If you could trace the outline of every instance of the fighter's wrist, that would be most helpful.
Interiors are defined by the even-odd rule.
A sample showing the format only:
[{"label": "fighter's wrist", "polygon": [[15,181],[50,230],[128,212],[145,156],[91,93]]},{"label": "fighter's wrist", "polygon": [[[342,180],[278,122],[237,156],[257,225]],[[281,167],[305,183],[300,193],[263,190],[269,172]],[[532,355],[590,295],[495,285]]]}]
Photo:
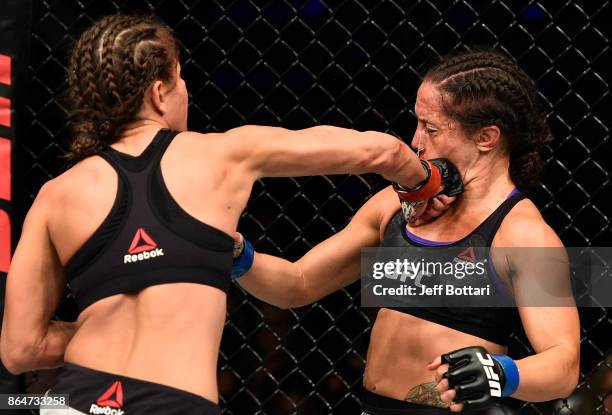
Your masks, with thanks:
[{"label": "fighter's wrist", "polygon": [[421,164],[426,172],[426,179],[417,185],[412,187],[405,186],[394,182],[393,187],[400,199],[406,202],[415,202],[432,198],[438,193],[442,184],[442,180],[440,170],[428,161],[424,160],[420,160]]},{"label": "fighter's wrist", "polygon": [[255,251],[251,243],[247,240],[243,238],[242,244],[242,248],[239,255],[234,258],[231,271],[231,277],[233,280],[237,279],[241,277],[249,271],[253,264]]},{"label": "fighter's wrist", "polygon": [[416,185],[412,186],[406,186],[399,183],[394,183],[397,187],[397,188],[407,192],[414,192],[419,190],[425,186],[431,177],[431,169],[430,165],[427,161],[423,160],[419,160],[426,174],[425,179],[420,182]]},{"label": "fighter's wrist", "polygon": [[520,379],[518,367],[515,361],[509,356],[501,354],[491,354],[491,356],[495,362],[499,365],[501,373],[503,377],[502,389],[501,393],[503,397],[508,397],[515,393],[518,388]]}]

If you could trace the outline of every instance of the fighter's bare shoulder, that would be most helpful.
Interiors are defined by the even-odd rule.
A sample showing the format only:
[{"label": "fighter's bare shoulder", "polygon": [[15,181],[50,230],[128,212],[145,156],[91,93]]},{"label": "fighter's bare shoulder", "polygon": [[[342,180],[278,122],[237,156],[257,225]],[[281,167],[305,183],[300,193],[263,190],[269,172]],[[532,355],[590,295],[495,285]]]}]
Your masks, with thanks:
[{"label": "fighter's bare shoulder", "polygon": [[39,192],[39,197],[51,198],[54,199],[64,197],[68,197],[72,194],[83,195],[89,192],[98,193],[103,189],[108,189],[109,184],[116,186],[117,180],[116,174],[108,174],[113,171],[111,166],[99,156],[90,156],[80,161],[73,166],[54,178],[45,183]]},{"label": "fighter's bare shoulder", "polygon": [[381,240],[388,223],[394,215],[401,207],[396,193],[390,185],[373,195],[358,211],[351,222],[357,222],[364,223],[379,232]]},{"label": "fighter's bare shoulder", "polygon": [[79,162],[58,176],[48,181],[40,188],[33,204],[29,211],[28,215],[35,215],[43,219],[53,234],[63,234],[66,220],[75,222],[78,215],[92,221],[98,220],[91,212],[109,212],[116,198],[118,183],[118,177],[110,165],[99,156],[91,156]]},{"label": "fighter's bare shoulder", "polygon": [[493,242],[493,246],[504,247],[559,247],[563,246],[562,242],[554,230],[545,221],[535,204],[530,199],[524,199],[516,204],[504,219],[497,233]]},{"label": "fighter's bare shoulder", "polygon": [[[85,159],[59,175],[46,181],[39,189],[36,195],[34,203],[36,204],[45,203],[51,203],[63,194],[72,189],[72,186],[79,185],[81,181],[79,180],[83,170],[82,166],[85,162]],[[75,187],[74,190],[79,189],[79,187]],[[89,157],[87,161],[93,157]]]}]

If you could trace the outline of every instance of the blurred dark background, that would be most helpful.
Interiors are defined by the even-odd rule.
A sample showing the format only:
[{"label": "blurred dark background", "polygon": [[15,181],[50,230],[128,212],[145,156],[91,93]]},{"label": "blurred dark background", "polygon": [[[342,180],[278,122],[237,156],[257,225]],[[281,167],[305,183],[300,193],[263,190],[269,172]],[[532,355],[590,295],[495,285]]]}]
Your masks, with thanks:
[{"label": "blurred dark background", "polygon": [[[64,159],[68,130],[61,104],[68,51],[75,39],[95,19],[114,12],[152,12],[174,28],[182,42],[183,73],[190,91],[190,130],[222,131],[244,124],[264,124],[296,129],[321,124],[390,132],[409,141],[416,125],[412,109],[421,74],[440,55],[465,46],[486,45],[502,49],[515,58],[537,82],[556,139],[546,150],[547,167],[541,185],[530,195],[567,246],[612,246],[609,219],[611,215],[610,68],[610,3],[606,1],[488,1],[290,0],[116,1],[34,0],[28,87],[20,139],[16,143],[14,214],[22,217],[42,184],[68,167]],[[359,308],[359,285],[353,285],[311,306],[285,312],[263,304],[234,286],[229,296],[229,317],[222,343],[220,383],[224,413],[307,414],[357,414],[365,354],[375,310]],[[366,175],[264,180],[257,183],[240,228],[258,250],[294,260],[345,225],[355,211],[372,193],[386,184],[379,177]],[[582,407],[603,414],[602,398],[611,391],[598,386],[611,381],[612,371],[604,361],[612,346],[612,314],[605,308],[581,309],[582,339],[582,376],[578,399],[536,405],[507,402],[522,414],[579,413]],[[520,358],[531,351],[523,333],[515,333],[509,354]],[[30,390],[53,380],[43,372],[27,377]],[[68,319],[75,314],[69,297],[57,314]]]}]

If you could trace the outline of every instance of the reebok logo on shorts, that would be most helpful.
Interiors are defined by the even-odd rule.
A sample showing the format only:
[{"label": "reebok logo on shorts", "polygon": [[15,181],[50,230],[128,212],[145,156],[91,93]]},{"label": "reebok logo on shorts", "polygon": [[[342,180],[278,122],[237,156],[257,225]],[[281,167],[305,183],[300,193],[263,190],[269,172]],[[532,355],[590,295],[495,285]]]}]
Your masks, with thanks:
[{"label": "reebok logo on shorts", "polygon": [[164,255],[163,249],[157,247],[156,243],[146,232],[143,228],[139,228],[134,236],[129,249],[128,254],[124,255],[124,263],[132,263],[149,259]]},{"label": "reebok logo on shorts", "polygon": [[89,412],[91,414],[114,415],[123,415],[124,411],[121,409],[123,406],[123,389],[120,381],[116,381],[97,399],[96,403],[91,405]]}]

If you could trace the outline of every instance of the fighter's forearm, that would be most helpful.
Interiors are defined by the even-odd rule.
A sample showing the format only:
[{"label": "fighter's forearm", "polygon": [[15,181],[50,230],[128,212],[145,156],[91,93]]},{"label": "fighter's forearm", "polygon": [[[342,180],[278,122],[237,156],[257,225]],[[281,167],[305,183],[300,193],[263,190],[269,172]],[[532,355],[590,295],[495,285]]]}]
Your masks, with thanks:
[{"label": "fighter's forearm", "polygon": [[77,328],[77,324],[72,322],[54,321],[49,322],[48,329],[41,345],[33,356],[32,363],[32,367],[27,369],[53,368],[62,365],[64,361],[64,354],[70,341],[76,332]]},{"label": "fighter's forearm", "polygon": [[372,159],[372,166],[368,166],[366,170],[376,169],[375,171],[390,181],[411,187],[421,183],[427,178],[426,173],[421,164],[417,155],[403,142],[384,133],[371,131],[363,133],[370,140],[376,139],[379,144],[378,157]]},{"label": "fighter's forearm", "polygon": [[537,354],[516,361],[519,370],[520,378],[519,386],[513,397],[525,401],[538,402],[567,397],[576,387],[579,375],[579,356],[577,352],[562,346],[556,346]]},{"label": "fighter's forearm", "polygon": [[251,294],[261,300],[281,308],[291,308],[302,302],[301,299],[305,296],[304,287],[304,279],[300,267],[296,264],[280,258],[260,253],[256,253],[254,257],[253,264],[249,271],[242,277],[237,280],[240,285]]},{"label": "fighter's forearm", "polygon": [[48,326],[46,332],[39,339],[30,346],[25,344],[17,343],[11,344],[7,342],[3,342],[2,358],[7,369],[11,372],[17,374],[32,370],[57,367],[62,365],[64,361],[64,354],[70,340],[76,332],[77,327],[76,323],[57,321],[51,321]]}]

